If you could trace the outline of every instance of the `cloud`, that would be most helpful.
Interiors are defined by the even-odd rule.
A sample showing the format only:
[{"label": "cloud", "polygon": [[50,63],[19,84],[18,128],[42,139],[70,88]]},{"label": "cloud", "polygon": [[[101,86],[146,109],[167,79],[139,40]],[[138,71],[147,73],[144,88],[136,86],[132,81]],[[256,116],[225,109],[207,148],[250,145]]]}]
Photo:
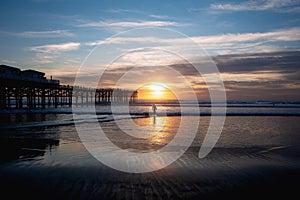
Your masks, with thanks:
[{"label": "cloud", "polygon": [[[175,38],[167,39],[169,38],[162,39],[164,38],[146,37],[115,37],[108,40],[103,40],[102,39],[102,43],[113,43],[118,44],[116,43],[133,42],[153,42],[155,41],[159,43],[172,43],[176,42],[176,44],[184,43],[188,40],[191,39],[198,43],[207,44],[224,44],[222,45],[227,46],[226,44],[233,42],[243,42],[264,41],[262,40],[269,41],[295,41],[300,40],[300,30],[299,26],[294,28],[284,29],[268,32],[245,33],[239,34],[241,33],[224,34],[220,35],[204,36],[197,36],[186,38]],[[100,43],[101,41],[97,41],[95,44]],[[86,43],[88,44],[92,44],[94,43]]]},{"label": "cloud", "polygon": [[124,9],[108,9],[110,10],[105,10],[106,12],[113,13],[119,13],[128,12],[132,12],[132,10]]},{"label": "cloud", "polygon": [[300,27],[295,27],[297,28],[284,29],[268,32],[247,33],[239,34],[240,33],[234,34],[226,34],[214,36],[194,37],[192,39],[200,43],[221,43],[225,44],[229,42],[242,42],[259,41],[263,40],[268,41],[293,41],[300,40]]},{"label": "cloud", "polygon": [[[255,52],[266,52],[281,51],[286,48],[283,46],[279,46],[278,42],[285,42],[300,41],[300,27],[284,29],[267,32],[245,33],[224,34],[220,35],[205,36],[201,36],[189,37],[197,43],[211,54],[213,55],[222,54],[240,53]],[[178,38],[180,39],[170,39],[169,42],[178,45],[182,44],[183,45],[187,43],[188,38],[186,39]]]},{"label": "cloud", "polygon": [[74,42],[68,42],[70,43],[52,44],[44,45],[31,47],[26,49],[27,50],[34,51],[36,56],[32,57],[32,61],[31,63],[39,64],[43,64],[44,65],[53,63],[63,57],[63,55],[65,56],[64,59],[65,61],[68,57],[68,55],[62,54],[62,53],[74,50],[76,50],[80,47],[80,43]]},{"label": "cloud", "polygon": [[[293,52],[284,52],[262,53],[248,54],[230,55],[216,56],[214,58],[220,71],[220,75],[222,76],[227,94],[227,98],[230,100],[300,100],[300,70],[299,66],[300,60],[300,53],[298,50]],[[193,87],[200,93],[202,94],[201,98],[209,97],[207,94],[207,86],[205,82],[195,79],[192,83]],[[185,66],[178,65],[175,67],[180,69],[191,77],[193,77],[193,71]],[[215,85],[212,81],[209,85]]]},{"label": "cloud", "polygon": [[[234,80],[243,79],[260,80],[266,78],[266,80],[277,79],[281,78],[287,80],[295,80],[300,81],[300,76],[296,76],[300,74],[299,62],[300,64],[300,51],[293,51],[289,52],[283,52],[261,53],[236,54],[232,55],[223,55],[212,57],[217,66],[219,70],[224,76],[225,80],[229,79]],[[194,76],[199,73],[193,68],[192,64],[188,63],[183,64],[179,63],[170,65],[173,68],[181,73],[186,76]]]},{"label": "cloud", "polygon": [[160,41],[158,41],[158,38],[154,37],[112,37],[114,38],[109,38],[104,40],[100,40],[89,42],[84,43],[84,45],[89,46],[93,46],[105,44],[121,44],[133,42],[139,42],[137,43],[146,42],[162,42],[162,40]]},{"label": "cloud", "polygon": [[[224,81],[233,85],[233,82],[241,87],[250,87],[254,84],[256,87],[265,86],[272,87],[272,85],[279,85],[291,88],[295,86],[300,89],[300,70],[299,66],[300,60],[300,51],[296,51],[292,52],[284,52],[262,53],[250,54],[228,55],[217,56],[213,58],[217,66]],[[198,76],[196,79],[199,79],[199,74],[194,68],[192,64],[188,63],[181,64],[179,63],[170,65],[170,67],[178,71],[186,77],[193,78]],[[246,83],[251,83],[253,84],[243,84]]]},{"label": "cloud", "polygon": [[104,28],[107,27],[111,28],[115,27],[120,28],[130,27],[132,28],[137,27],[135,28],[142,27],[156,27],[175,26],[179,26],[183,25],[176,22],[170,21],[124,21],[118,22],[100,21],[98,22],[89,22],[78,25],[78,27],[100,27]]},{"label": "cloud", "polygon": [[141,67],[148,66],[146,67],[153,66],[164,66],[173,62],[176,60],[178,60],[178,56],[161,50],[159,49],[139,49],[129,52],[127,52],[121,56],[112,63],[112,65],[117,66],[132,66]]},{"label": "cloud", "polygon": [[79,48],[80,44],[81,43],[73,42],[68,42],[70,43],[55,44],[51,44],[39,46],[30,47],[29,50],[41,53],[56,53],[68,51],[75,50]]},{"label": "cloud", "polygon": [[149,17],[150,17],[158,19],[170,19],[170,17],[166,15],[158,15],[150,14]]},{"label": "cloud", "polygon": [[[228,89],[233,90],[240,90],[244,88],[252,88],[254,87],[263,89],[268,88],[298,88],[300,91],[300,76],[299,78],[300,70],[299,65],[300,61],[299,56],[300,56],[300,52],[278,52],[274,53],[265,53],[249,54],[231,55],[217,56],[213,58],[219,70],[221,76]],[[170,67],[179,72],[194,83],[196,88],[207,88],[206,84],[203,81],[197,70],[189,63],[179,63],[170,65]],[[219,74],[209,74],[205,73],[205,77],[216,76]],[[214,85],[214,81],[209,81],[209,86]]]},{"label": "cloud", "polygon": [[231,55],[223,55],[214,57],[213,59],[216,63],[220,71],[224,73],[238,73],[236,74],[243,73],[262,73],[267,72],[271,75],[271,72],[278,72],[282,74],[288,74],[293,75],[295,72],[300,71],[299,65],[300,61],[300,51],[293,51],[291,52],[282,52],[262,53],[258,53]]},{"label": "cloud", "polygon": [[3,63],[6,64],[13,64],[18,63],[14,60],[6,59],[0,59],[0,61],[3,65]]},{"label": "cloud", "polygon": [[58,55],[50,55],[52,54],[42,52],[41,54],[41,52],[37,52],[34,58],[33,57],[33,62],[37,64],[49,64],[54,62],[52,61],[58,58]]},{"label": "cloud", "polygon": [[230,100],[273,100],[277,101],[280,100],[300,100],[300,86],[299,82],[282,81],[278,80],[274,81],[269,81],[241,81],[237,82],[233,81],[226,81],[224,82],[227,93],[227,99]]},{"label": "cloud", "polygon": [[233,11],[257,11],[272,10],[279,11],[281,12],[285,10],[290,12],[299,10],[300,2],[299,0],[249,0],[251,1],[247,1],[239,3],[226,3],[212,4],[210,5],[210,9],[214,10]]},{"label": "cloud", "polygon": [[137,10],[123,9],[107,9],[109,10],[104,10],[105,12],[112,13],[138,13],[142,12]]},{"label": "cloud", "polygon": [[74,34],[67,30],[53,30],[49,31],[27,31],[20,33],[17,34],[18,36],[30,38],[53,38],[66,37],[70,37],[74,36]]},{"label": "cloud", "polygon": [[109,44],[132,44],[134,43],[151,44],[155,45],[157,47],[167,48],[172,46],[172,48],[182,48],[186,49],[191,48],[187,45],[191,43],[191,39],[213,55],[224,54],[236,53],[257,52],[266,52],[281,51],[286,47],[282,46],[279,46],[278,42],[285,42],[300,41],[300,30],[299,26],[294,28],[276,30],[268,32],[244,33],[235,33],[218,35],[204,36],[197,36],[186,38],[171,38],[165,37],[161,38],[157,37],[150,37],[148,36],[144,37],[140,36],[136,37],[115,37],[104,40],[100,40],[91,42],[86,42],[85,45],[90,46]]}]

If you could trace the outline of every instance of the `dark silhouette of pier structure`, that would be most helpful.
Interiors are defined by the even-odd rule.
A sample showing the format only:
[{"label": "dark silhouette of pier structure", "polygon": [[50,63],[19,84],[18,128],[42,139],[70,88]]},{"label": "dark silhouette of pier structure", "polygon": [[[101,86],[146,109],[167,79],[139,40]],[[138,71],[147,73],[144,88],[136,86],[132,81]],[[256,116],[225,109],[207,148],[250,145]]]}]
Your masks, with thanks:
[{"label": "dark silhouette of pier structure", "polygon": [[97,89],[75,86],[61,85],[59,80],[48,79],[45,77],[45,73],[33,70],[24,70],[22,71],[18,68],[8,66],[4,65],[0,65],[0,109],[21,108],[40,108],[64,106],[68,106],[83,104],[98,104],[116,102],[133,102],[137,100],[138,96],[137,91],[127,90],[115,88],[95,88]]}]

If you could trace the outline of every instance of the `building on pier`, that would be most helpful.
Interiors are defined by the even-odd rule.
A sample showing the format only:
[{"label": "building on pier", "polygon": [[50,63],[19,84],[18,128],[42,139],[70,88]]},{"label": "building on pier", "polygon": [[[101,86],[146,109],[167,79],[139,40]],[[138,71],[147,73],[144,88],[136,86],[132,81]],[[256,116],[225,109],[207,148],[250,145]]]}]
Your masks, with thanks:
[{"label": "building on pier", "polygon": [[0,78],[6,78],[19,79],[21,75],[21,70],[17,68],[4,65],[0,65]]}]

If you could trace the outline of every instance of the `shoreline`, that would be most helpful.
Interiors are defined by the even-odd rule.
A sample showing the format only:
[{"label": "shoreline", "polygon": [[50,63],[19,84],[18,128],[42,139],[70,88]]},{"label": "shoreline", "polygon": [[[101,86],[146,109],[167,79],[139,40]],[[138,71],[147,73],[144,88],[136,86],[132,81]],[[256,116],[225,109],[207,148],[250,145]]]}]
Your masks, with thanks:
[{"label": "shoreline", "polygon": [[[116,113],[108,112],[96,111],[96,112],[77,110],[73,113],[72,108],[56,108],[44,109],[40,108],[42,109],[14,109],[0,110],[0,115],[15,114],[86,114],[107,115],[128,115],[128,114],[136,116],[149,116],[152,114],[149,112],[129,112],[131,113],[121,112]],[[213,116],[300,116],[300,111],[298,112],[279,112],[281,111],[275,112],[258,111],[248,112],[242,112],[244,111],[238,112],[234,111],[234,112],[227,111],[226,114],[222,113],[214,113]],[[169,112],[165,113],[157,113],[156,116],[171,116],[169,117],[176,116],[199,116],[199,114],[197,113],[185,112]],[[212,116],[212,112],[201,112],[200,110],[200,116]]]}]

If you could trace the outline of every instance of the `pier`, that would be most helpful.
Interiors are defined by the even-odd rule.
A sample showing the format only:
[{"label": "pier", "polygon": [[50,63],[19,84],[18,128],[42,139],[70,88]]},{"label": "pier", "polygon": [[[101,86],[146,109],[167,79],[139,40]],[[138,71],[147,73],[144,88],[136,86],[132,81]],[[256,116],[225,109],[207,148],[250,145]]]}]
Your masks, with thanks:
[{"label": "pier", "polygon": [[94,104],[98,104],[116,102],[124,103],[127,102],[133,102],[137,100],[138,96],[137,91],[127,90],[116,88],[90,88],[75,86],[61,85],[59,80],[48,79],[45,77],[45,73],[33,70],[26,70],[22,71],[18,68],[8,66],[4,65],[0,65],[0,109],[23,108],[40,108],[64,106],[72,106],[72,104],[87,104],[85,105]]}]

